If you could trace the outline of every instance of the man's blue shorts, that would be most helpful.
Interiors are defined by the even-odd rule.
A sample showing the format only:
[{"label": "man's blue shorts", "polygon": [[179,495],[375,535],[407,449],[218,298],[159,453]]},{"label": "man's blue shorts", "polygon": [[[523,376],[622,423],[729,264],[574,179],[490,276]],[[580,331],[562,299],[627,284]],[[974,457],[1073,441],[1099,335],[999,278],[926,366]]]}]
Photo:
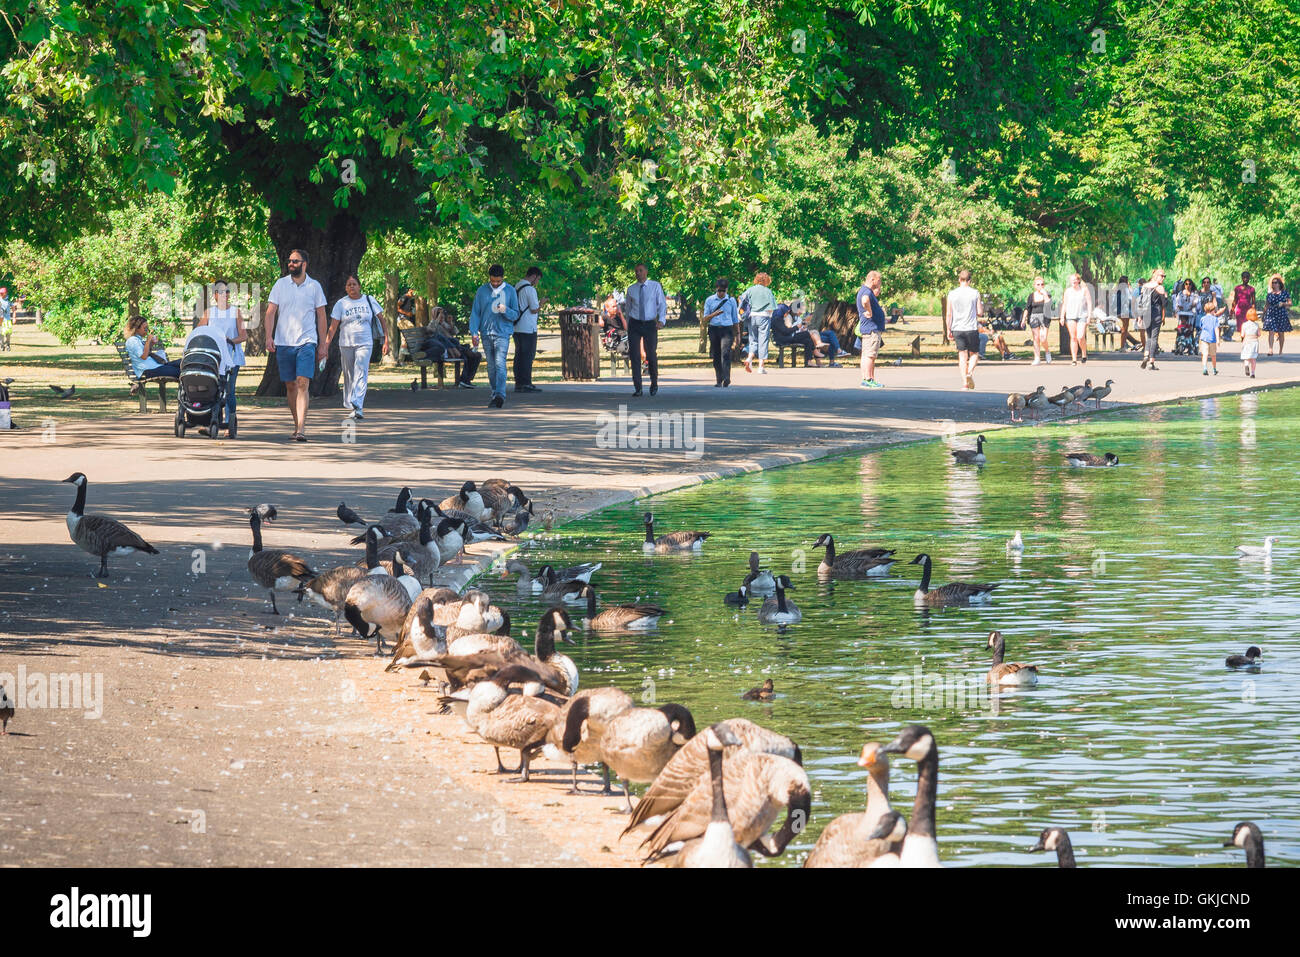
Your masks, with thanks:
[{"label": "man's blue shorts", "polygon": [[312,379],[316,370],[316,357],[317,345],[314,341],[298,346],[277,346],[275,354],[281,380],[286,383],[293,381],[297,377]]}]

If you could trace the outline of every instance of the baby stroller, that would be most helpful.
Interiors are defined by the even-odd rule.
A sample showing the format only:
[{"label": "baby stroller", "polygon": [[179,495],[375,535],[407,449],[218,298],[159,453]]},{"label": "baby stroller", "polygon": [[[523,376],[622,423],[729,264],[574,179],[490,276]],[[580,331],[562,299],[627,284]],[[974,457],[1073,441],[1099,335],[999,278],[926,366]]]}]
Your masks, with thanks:
[{"label": "baby stroller", "polygon": [[608,325],[602,338],[603,347],[608,351],[618,356],[626,357],[628,353],[628,338],[626,332],[619,328]]},{"label": "baby stroller", "polygon": [[1175,340],[1174,355],[1198,356],[1199,352],[1199,331],[1195,321],[1195,316],[1189,313],[1179,313],[1178,318],[1178,324],[1175,331],[1176,336]]},{"label": "baby stroller", "polygon": [[[226,366],[229,360],[215,337],[197,330],[187,341],[180,363],[179,392],[174,428],[176,437],[183,437],[188,427],[206,428],[209,437],[216,439],[222,427],[226,401]],[[236,436],[236,418],[233,414],[228,424],[230,439]]]}]

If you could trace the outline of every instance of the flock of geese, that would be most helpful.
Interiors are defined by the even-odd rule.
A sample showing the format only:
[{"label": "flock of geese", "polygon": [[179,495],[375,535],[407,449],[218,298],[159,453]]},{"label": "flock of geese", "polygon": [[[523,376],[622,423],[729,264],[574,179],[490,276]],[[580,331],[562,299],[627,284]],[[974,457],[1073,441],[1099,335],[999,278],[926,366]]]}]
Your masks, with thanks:
[{"label": "flock of geese", "polygon": [[1074,386],[1063,386],[1057,394],[1048,396],[1044,386],[1040,385],[1031,393],[1010,393],[1007,398],[1007,404],[1013,422],[1023,421],[1021,410],[1028,410],[1038,419],[1051,405],[1063,410],[1074,405],[1083,406],[1088,400],[1094,400],[1100,410],[1101,401],[1110,395],[1113,389],[1114,380],[1108,378],[1103,385],[1094,387],[1091,379],[1086,379],[1082,385]]},{"label": "flock of geese", "polygon": [[[550,604],[538,622],[530,650],[511,637],[511,617],[484,590],[435,587],[430,577],[441,565],[457,560],[468,543],[505,539],[528,526],[534,505],[516,484],[493,478],[437,503],[402,488],[392,509],[368,522],[342,502],[335,513],[346,529],[363,529],[351,542],[365,547],[363,559],[321,571],[292,551],[263,547],[262,528],[278,518],[275,506],[262,503],[247,512],[252,540],[247,566],[251,581],[268,592],[270,614],[279,614],[276,592],[333,611],[336,633],[344,620],[382,656],[388,641],[394,646],[386,671],[419,667],[426,686],[440,669],[441,712],[457,714],[495,752],[498,772],[527,783],[532,760],[539,754],[571,766],[571,793],[579,793],[578,765],[601,764],[607,795],[616,776],[622,784],[629,820],[623,836],[643,828],[643,860],[683,867],[751,867],[753,854],[778,857],[809,822],[813,792],[796,742],[744,718],[728,718],[697,731],[691,711],[679,702],[641,708],[619,687],[580,688],[579,668],[559,649],[577,630],[566,604],[580,606],[579,626],[586,631],[641,632],[654,627],[667,611],[654,604],[600,605],[592,579],[601,563],[533,569],[517,558],[506,563],[519,591]],[[934,823],[940,752],[930,728],[912,724],[887,744],[867,742],[857,762],[866,772],[866,809],[830,820],[805,862],[806,867],[941,867]],[[85,513],[87,478],[78,472],[65,480],[78,488],[67,522],[72,541],[101,560],[96,576],[106,576],[108,555],[158,552],[130,528],[110,517]],[[784,627],[803,617],[786,593],[794,588],[788,576],[760,568],[759,554],[752,551],[743,583],[723,601],[741,608],[760,598],[759,621]],[[862,579],[887,575],[895,560],[892,548],[837,549],[832,535],[823,533],[814,544],[824,550],[818,578]],[[909,562],[923,566],[915,601],[923,606],[967,605],[989,601],[997,584],[951,582],[931,588],[932,558],[920,553]],[[985,645],[993,657],[986,681],[995,686],[1033,686],[1038,680],[1038,666],[1005,662],[1005,638],[993,630]],[[889,804],[889,755],[917,763],[917,791],[907,819]],[[682,530],[655,536],[653,513],[645,513],[645,553],[698,552],[709,533]],[[1263,837],[1255,823],[1240,822],[1225,845],[1243,848],[1250,867],[1264,866]],[[1031,851],[1055,851],[1061,867],[1076,865],[1068,832],[1049,826]],[[1262,652],[1255,647],[1226,659],[1228,668],[1257,668]],[[768,701],[776,694],[770,678],[742,697]],[[519,767],[510,772],[501,761],[500,748],[519,751]],[[0,688],[0,719],[5,727],[13,712]],[[633,806],[629,785],[649,785],[643,797]],[[1110,455],[1085,465],[1114,464]],[[1024,545],[1018,532],[1007,548]]]}]

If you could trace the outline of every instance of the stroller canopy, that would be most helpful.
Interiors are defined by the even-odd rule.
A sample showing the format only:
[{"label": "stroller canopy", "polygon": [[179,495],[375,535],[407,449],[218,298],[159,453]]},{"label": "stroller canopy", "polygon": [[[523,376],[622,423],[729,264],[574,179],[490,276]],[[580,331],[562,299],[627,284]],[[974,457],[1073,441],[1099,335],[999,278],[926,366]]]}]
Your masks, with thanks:
[{"label": "stroller canopy", "polygon": [[198,326],[188,334],[183,350],[188,353],[191,349],[214,353],[220,357],[218,373],[225,376],[233,366],[231,350],[224,336],[216,332],[208,326]]}]

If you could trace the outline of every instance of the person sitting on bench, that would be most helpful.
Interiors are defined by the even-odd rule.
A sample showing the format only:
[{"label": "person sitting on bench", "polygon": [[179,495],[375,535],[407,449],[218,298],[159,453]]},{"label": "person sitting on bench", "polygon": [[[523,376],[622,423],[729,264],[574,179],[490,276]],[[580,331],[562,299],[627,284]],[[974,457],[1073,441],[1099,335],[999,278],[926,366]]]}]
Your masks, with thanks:
[{"label": "person sitting on bench", "polygon": [[777,345],[790,347],[803,346],[806,367],[813,360],[817,367],[821,367],[821,359],[829,357],[829,367],[840,367],[835,360],[840,351],[837,337],[829,328],[820,332],[810,329],[802,318],[806,308],[802,292],[796,291],[789,302],[778,304],[771,317],[773,337]]},{"label": "person sitting on bench", "polygon": [[156,378],[172,378],[179,379],[180,371],[178,362],[169,361],[165,353],[160,347],[160,341],[149,332],[147,320],[141,315],[128,319],[126,327],[127,338],[124,346],[130,359],[133,374],[140,380]]},{"label": "person sitting on bench", "polygon": [[444,354],[448,359],[461,358],[462,362],[457,380],[457,387],[467,389],[475,389],[472,380],[483,358],[483,354],[458,341],[455,322],[443,307],[435,306],[430,309],[428,328],[429,338],[426,342],[426,350],[430,342],[436,342],[444,348]]}]

